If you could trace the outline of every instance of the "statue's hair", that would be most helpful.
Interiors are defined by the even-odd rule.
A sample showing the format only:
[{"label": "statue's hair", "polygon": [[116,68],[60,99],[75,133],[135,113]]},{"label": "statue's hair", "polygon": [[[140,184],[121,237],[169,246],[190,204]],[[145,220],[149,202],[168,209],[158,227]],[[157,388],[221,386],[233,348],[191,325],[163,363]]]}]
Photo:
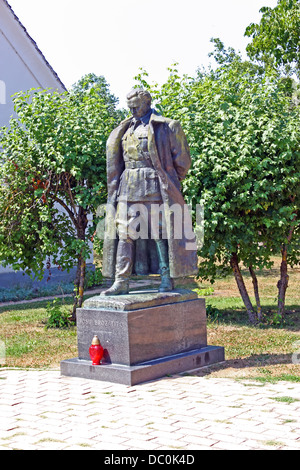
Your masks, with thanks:
[{"label": "statue's hair", "polygon": [[131,99],[136,96],[140,97],[143,101],[146,101],[150,106],[152,99],[151,94],[146,90],[145,90],[142,88],[133,88],[127,95],[127,100]]}]

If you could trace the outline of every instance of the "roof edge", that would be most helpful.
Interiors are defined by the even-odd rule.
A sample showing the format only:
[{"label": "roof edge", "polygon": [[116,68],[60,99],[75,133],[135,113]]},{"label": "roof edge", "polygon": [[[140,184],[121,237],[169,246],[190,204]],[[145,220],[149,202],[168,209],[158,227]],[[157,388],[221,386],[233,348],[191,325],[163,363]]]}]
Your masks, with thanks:
[{"label": "roof edge", "polygon": [[10,10],[14,17],[14,18],[23,30],[28,38],[31,42],[47,66],[60,84],[65,91],[67,91],[67,89],[61,80],[58,75],[47,60],[37,45],[37,44],[30,35],[27,30],[22,23],[13,10],[11,6],[8,2],[7,0],[2,0]]}]

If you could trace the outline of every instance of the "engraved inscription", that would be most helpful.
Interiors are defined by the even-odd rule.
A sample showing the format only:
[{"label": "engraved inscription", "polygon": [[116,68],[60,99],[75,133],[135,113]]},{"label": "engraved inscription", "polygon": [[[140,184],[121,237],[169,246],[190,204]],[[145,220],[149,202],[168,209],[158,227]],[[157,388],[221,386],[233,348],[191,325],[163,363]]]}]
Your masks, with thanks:
[{"label": "engraved inscription", "polygon": [[82,326],[83,327],[88,326],[90,329],[91,325],[105,329],[107,328],[110,329],[118,329],[123,327],[123,326],[122,322],[120,322],[113,320],[93,319],[89,317],[87,318],[80,318],[79,316],[78,321],[78,325]]}]

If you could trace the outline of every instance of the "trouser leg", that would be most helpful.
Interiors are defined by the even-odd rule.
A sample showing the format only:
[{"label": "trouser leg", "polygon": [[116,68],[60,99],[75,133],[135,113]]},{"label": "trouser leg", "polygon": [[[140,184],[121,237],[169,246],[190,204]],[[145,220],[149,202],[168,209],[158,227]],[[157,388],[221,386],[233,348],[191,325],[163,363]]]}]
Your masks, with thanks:
[{"label": "trouser leg", "polygon": [[126,203],[122,203],[117,206],[116,221],[116,226],[119,239],[118,242],[116,257],[115,280],[112,286],[101,294],[104,295],[112,295],[127,294],[129,291],[129,282],[132,271],[134,254],[134,243],[128,234],[128,227],[131,217],[129,213],[129,207]]},{"label": "trouser leg", "polygon": [[121,238],[118,243],[115,280],[112,286],[107,290],[102,293],[102,295],[114,295],[127,294],[129,291],[129,282],[132,271],[133,261],[133,249],[134,251],[133,241],[130,239],[122,240]]},{"label": "trouser leg", "polygon": [[132,273],[133,264],[134,248],[134,241],[128,238],[125,240],[120,239],[118,243],[117,254],[116,268],[116,272],[115,279],[118,280],[128,281]]},{"label": "trouser leg", "polygon": [[157,249],[159,261],[159,265],[161,273],[161,283],[158,290],[161,292],[165,292],[172,291],[174,287],[173,281],[170,276],[169,262],[168,249],[168,241],[164,239],[156,239],[155,241]]},{"label": "trouser leg", "polygon": [[[115,281],[111,288],[103,292],[102,295],[115,295],[128,293],[129,289],[129,280],[133,270],[134,248],[134,242],[132,238],[130,238],[130,223],[135,222],[135,214],[133,210],[133,206],[129,204],[129,209],[125,217],[118,214],[117,221],[117,228],[119,237],[116,260],[116,270]],[[161,222],[154,232],[154,240],[156,244],[159,262],[159,266],[161,274],[161,283],[159,287],[159,292],[165,292],[173,290],[174,286],[173,281],[170,276],[168,249],[168,241],[162,238],[162,224]],[[149,216],[151,204],[147,206]]]}]

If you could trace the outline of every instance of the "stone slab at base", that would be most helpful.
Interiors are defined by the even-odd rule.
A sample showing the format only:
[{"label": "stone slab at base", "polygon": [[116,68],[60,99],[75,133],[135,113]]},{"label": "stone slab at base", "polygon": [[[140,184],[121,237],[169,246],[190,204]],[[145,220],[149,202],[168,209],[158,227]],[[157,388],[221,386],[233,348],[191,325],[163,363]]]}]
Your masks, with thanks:
[{"label": "stone slab at base", "polygon": [[97,335],[105,351],[105,362],[130,366],[163,357],[196,349],[207,345],[206,318],[205,300],[200,298],[193,292],[182,289],[168,293],[160,293],[156,291],[149,291],[135,292],[125,295],[106,297],[97,296],[85,301],[83,308],[77,310],[78,359],[90,360],[89,349],[93,335]]},{"label": "stone slab at base", "polygon": [[93,366],[90,361],[77,358],[63,361],[61,363],[61,375],[104,381],[132,386],[135,385],[167,376],[197,369],[206,366],[224,361],[224,347],[207,346],[200,349],[195,350],[149,361],[132,366],[128,366],[117,364],[102,364],[98,366]]},{"label": "stone slab at base", "polygon": [[[113,296],[97,296],[85,301],[83,308],[77,309],[77,324],[78,358],[67,360],[61,362],[61,374],[130,385],[134,385],[147,381],[224,361],[224,348],[207,345],[206,315],[205,300],[198,297],[196,293],[188,290],[180,289],[171,292],[163,293],[153,290],[131,292],[127,295]],[[89,354],[89,348],[94,335],[97,335],[104,349],[104,356],[100,366],[92,366]]]}]

